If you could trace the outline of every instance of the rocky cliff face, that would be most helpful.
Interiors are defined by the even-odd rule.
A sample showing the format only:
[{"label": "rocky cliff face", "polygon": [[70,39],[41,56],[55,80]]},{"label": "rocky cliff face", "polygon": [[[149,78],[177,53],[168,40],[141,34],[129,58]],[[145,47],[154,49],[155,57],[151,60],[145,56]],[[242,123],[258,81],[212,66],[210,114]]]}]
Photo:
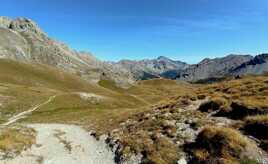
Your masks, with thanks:
[{"label": "rocky cliff face", "polygon": [[0,58],[6,58],[26,62],[31,62],[45,64],[59,68],[72,73],[79,74],[87,80],[94,82],[96,82],[102,78],[107,78],[113,80],[118,84],[123,86],[133,82],[134,80],[128,72],[119,70],[112,66],[97,59],[92,55],[84,52],[80,53],[75,51],[71,49],[66,45],[50,38],[40,29],[36,23],[29,19],[25,18],[18,18],[14,20],[10,19],[6,17],[0,17]]}]

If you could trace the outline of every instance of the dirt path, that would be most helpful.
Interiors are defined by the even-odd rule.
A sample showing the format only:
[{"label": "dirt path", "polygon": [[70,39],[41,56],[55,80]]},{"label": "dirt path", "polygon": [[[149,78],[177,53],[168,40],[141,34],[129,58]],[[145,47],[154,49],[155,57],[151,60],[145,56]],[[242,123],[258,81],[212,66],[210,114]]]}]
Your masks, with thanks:
[{"label": "dirt path", "polygon": [[15,158],[10,160],[0,161],[0,163],[7,164],[65,164],[114,164],[114,153],[109,149],[104,141],[104,136],[98,141],[93,137],[89,133],[83,129],[77,126],[72,125],[56,124],[32,124],[28,127],[34,128],[37,132],[36,144],[32,146],[32,148],[28,150],[23,152]]},{"label": "dirt path", "polygon": [[[37,134],[36,139],[36,143],[29,149],[23,152],[18,156],[12,159],[7,159],[0,161],[1,164],[67,164],[114,164],[114,154],[107,146],[105,142],[103,137],[98,141],[86,131],[78,126],[61,124],[32,124],[28,125],[25,125],[36,130]],[[33,112],[37,110],[41,107],[49,103],[55,99],[57,95],[49,97],[49,99],[41,104],[37,105],[30,109],[26,111],[20,113],[10,118],[6,123],[2,124],[3,127],[5,127],[16,122],[21,119],[26,117]]]},{"label": "dirt path", "polygon": [[140,101],[147,105],[151,106],[149,105],[153,105],[142,98],[138,96],[131,94],[129,95]]},{"label": "dirt path", "polygon": [[32,108],[26,111],[20,113],[10,118],[9,118],[7,122],[2,124],[2,126],[7,126],[18,121],[19,120],[26,117],[29,114],[33,112],[43,106],[49,103],[55,99],[57,95],[56,95],[49,97],[49,99],[43,103],[35,106],[35,107]]}]

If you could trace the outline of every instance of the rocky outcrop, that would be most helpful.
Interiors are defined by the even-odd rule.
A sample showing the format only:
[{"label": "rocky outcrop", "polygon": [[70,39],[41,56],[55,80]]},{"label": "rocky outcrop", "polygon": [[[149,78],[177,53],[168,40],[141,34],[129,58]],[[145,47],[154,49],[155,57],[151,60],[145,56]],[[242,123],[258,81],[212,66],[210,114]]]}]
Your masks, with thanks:
[{"label": "rocky outcrop", "polygon": [[0,17],[0,27],[5,28],[9,28],[10,25],[12,21],[10,18],[6,17]]}]

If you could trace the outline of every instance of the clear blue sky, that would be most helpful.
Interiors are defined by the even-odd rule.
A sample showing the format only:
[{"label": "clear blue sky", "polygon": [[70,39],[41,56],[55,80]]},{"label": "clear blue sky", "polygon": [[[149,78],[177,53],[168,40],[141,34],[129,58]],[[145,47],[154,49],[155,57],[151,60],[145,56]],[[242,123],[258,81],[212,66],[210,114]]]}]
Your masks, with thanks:
[{"label": "clear blue sky", "polygon": [[92,52],[99,58],[103,60],[135,59],[152,58],[162,55],[191,63],[195,63],[206,57],[212,58],[226,55],[231,53],[255,54],[263,52],[268,52],[268,0],[6,0],[1,2],[0,11],[3,16],[17,17],[21,16],[30,18],[37,22],[42,29],[55,39],[65,42],[73,48],[79,50],[84,50]]}]

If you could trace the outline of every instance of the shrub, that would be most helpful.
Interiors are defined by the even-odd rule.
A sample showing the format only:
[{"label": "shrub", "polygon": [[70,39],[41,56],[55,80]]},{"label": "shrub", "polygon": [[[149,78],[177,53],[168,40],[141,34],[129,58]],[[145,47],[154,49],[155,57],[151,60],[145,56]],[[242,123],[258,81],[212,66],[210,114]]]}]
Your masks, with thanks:
[{"label": "shrub", "polygon": [[249,146],[253,145],[244,136],[237,131],[233,129],[229,128],[217,127],[206,127],[199,133],[195,142],[187,145],[185,147],[186,151],[190,153],[193,157],[193,161],[191,162],[202,163],[206,163],[206,161],[214,161],[214,163],[229,163],[231,160],[231,163],[237,163],[242,157],[243,159],[243,153],[246,153],[248,146]]}]

